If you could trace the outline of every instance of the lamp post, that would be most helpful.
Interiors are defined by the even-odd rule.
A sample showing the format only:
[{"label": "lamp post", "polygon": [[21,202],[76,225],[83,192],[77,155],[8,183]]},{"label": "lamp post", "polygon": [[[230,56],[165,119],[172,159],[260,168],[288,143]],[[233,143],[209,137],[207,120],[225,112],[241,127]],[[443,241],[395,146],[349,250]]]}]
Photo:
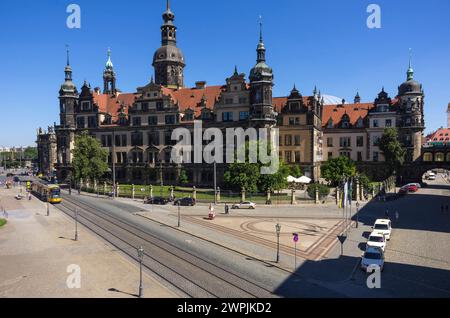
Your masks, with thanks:
[{"label": "lamp post", "polygon": [[49,206],[49,202],[47,202],[46,204],[47,214],[47,218],[49,216],[50,212]]},{"label": "lamp post", "polygon": [[281,225],[278,223],[275,225],[277,237],[277,248],[276,263],[279,263],[279,256],[280,246],[279,237],[280,239]]},{"label": "lamp post", "polygon": [[141,298],[142,298],[143,294],[142,274],[142,265],[144,254],[144,250],[142,246],[141,246],[137,249],[140,266],[140,277],[139,292],[138,297]]},{"label": "lamp post", "polygon": [[217,170],[216,161],[214,161],[214,205],[217,205]]},{"label": "lamp post", "polygon": [[78,220],[77,222],[78,214],[78,208],[76,208],[75,211],[75,241],[78,241],[78,235],[77,226]]}]

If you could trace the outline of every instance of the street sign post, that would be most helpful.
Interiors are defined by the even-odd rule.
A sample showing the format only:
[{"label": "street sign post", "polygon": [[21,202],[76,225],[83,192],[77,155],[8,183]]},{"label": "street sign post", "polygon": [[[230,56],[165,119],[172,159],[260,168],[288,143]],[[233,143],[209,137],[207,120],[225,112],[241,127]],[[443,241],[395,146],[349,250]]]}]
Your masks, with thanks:
[{"label": "street sign post", "polygon": [[297,233],[293,233],[294,249],[294,272],[297,268],[297,244],[299,240],[299,234]]},{"label": "street sign post", "polygon": [[347,236],[343,234],[343,235],[338,236],[338,238],[341,244],[341,255],[343,255],[343,247],[345,242],[347,238]]}]

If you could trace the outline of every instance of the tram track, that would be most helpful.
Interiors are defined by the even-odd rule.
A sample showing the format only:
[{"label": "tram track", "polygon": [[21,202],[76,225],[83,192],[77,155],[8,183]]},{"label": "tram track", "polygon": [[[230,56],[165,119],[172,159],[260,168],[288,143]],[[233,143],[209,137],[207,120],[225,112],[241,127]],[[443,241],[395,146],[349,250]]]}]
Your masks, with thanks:
[{"label": "tram track", "polygon": [[133,259],[138,261],[136,250],[137,246],[143,246],[145,253],[143,266],[152,272],[188,297],[201,298],[215,297],[220,298],[264,298],[275,297],[270,290],[221,266],[178,247],[122,219],[112,215],[101,209],[85,202],[76,201],[65,194],[63,203],[59,207],[61,211],[73,218],[77,208],[79,222]]}]

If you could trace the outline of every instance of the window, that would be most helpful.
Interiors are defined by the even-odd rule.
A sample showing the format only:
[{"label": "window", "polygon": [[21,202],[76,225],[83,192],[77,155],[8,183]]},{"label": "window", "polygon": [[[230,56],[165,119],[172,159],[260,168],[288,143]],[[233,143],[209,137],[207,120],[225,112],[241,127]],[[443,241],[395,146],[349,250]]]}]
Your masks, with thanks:
[{"label": "window", "polygon": [[445,158],[444,153],[436,153],[435,156],[435,161],[438,162],[444,162],[445,160]]},{"label": "window", "polygon": [[81,105],[82,105],[82,111],[89,111],[90,109],[90,102],[88,101],[83,101]]},{"label": "window", "polygon": [[85,128],[85,118],[83,117],[77,117],[77,128]]},{"label": "window", "polygon": [[101,141],[102,147],[111,147],[112,145],[112,136],[110,135],[102,135],[101,137]]},{"label": "window", "polygon": [[229,122],[233,121],[233,113],[231,112],[223,112],[222,115],[222,121],[225,122]]},{"label": "window", "polygon": [[225,100],[225,104],[228,105],[233,104],[233,99],[232,98],[228,98],[226,99]]},{"label": "window", "polygon": [[424,153],[423,157],[423,161],[425,162],[429,162],[433,161],[433,154],[431,153]]},{"label": "window", "polygon": [[143,152],[141,151],[136,151],[132,152],[132,159],[133,163],[142,163],[143,161]]},{"label": "window", "polygon": [[140,132],[136,132],[131,134],[131,146],[143,146],[143,134]]},{"label": "window", "polygon": [[288,163],[292,163],[292,152],[290,151],[286,151],[285,154],[285,162]]},{"label": "window", "polygon": [[176,141],[174,140],[172,140],[172,132],[170,131],[166,131],[164,137],[165,135],[165,145],[175,145],[176,143]]},{"label": "window", "polygon": [[360,162],[361,162],[363,158],[362,157],[362,152],[357,152],[357,161]]},{"label": "window", "polygon": [[333,147],[333,139],[334,138],[331,137],[327,138],[327,147]]},{"label": "window", "polygon": [[239,104],[247,104],[247,98],[243,97],[240,97],[239,100]]},{"label": "window", "polygon": [[149,116],[148,119],[148,125],[153,126],[157,125],[158,123],[158,117],[156,116]]},{"label": "window", "polygon": [[378,136],[374,136],[373,139],[373,144],[371,145],[376,146],[377,146],[380,139],[380,137]]},{"label": "window", "polygon": [[328,159],[334,158],[333,157],[333,153],[332,152],[328,152],[327,157],[328,155]]},{"label": "window", "polygon": [[146,112],[149,110],[149,103],[147,102],[143,103],[142,104],[142,109],[145,113]]},{"label": "window", "polygon": [[327,128],[330,129],[332,129],[334,126],[333,121],[330,119],[327,124]]},{"label": "window", "polygon": [[347,147],[351,147],[351,138],[349,137],[340,137],[340,147],[343,148]]},{"label": "window", "polygon": [[166,115],[165,118],[165,123],[168,125],[172,125],[176,123],[176,119],[175,115]]},{"label": "window", "polygon": [[88,118],[88,128],[93,128],[97,127],[97,121],[95,116],[91,116],[89,117]]},{"label": "window", "polygon": [[164,103],[162,102],[158,102],[157,101],[156,106],[157,111],[163,111],[164,109]]},{"label": "window", "polygon": [[300,125],[300,121],[299,117],[289,117],[289,125]]},{"label": "window", "polygon": [[132,120],[132,125],[135,126],[141,126],[141,117],[133,117]]},{"label": "window", "polygon": [[296,135],[295,138],[294,143],[295,141],[295,146],[300,146],[301,142],[301,140],[300,135]]},{"label": "window", "polygon": [[121,136],[122,142],[122,147],[127,147],[127,135],[123,135]]},{"label": "window", "polygon": [[390,119],[386,119],[385,126],[386,127],[392,127],[392,120]]},{"label": "window", "polygon": [[291,146],[292,144],[292,136],[290,135],[285,135],[285,146]]},{"label": "window", "polygon": [[362,118],[359,118],[356,124],[356,127],[359,128],[363,128],[364,124],[364,122]]},{"label": "window", "polygon": [[357,136],[356,143],[357,143],[357,147],[364,147],[364,137],[362,136]]},{"label": "window", "polygon": [[340,151],[340,156],[345,157],[351,158],[351,153],[347,151],[342,151],[341,153]]},{"label": "window", "polygon": [[377,120],[373,120],[373,126],[374,128],[378,128],[379,126],[379,121]]},{"label": "window", "polygon": [[247,120],[249,117],[249,112],[247,111],[241,111],[239,114],[239,120],[242,121]]},{"label": "window", "polygon": [[186,113],[185,116],[185,121],[193,121],[194,119],[193,113]]},{"label": "window", "polygon": [[373,162],[378,162],[379,160],[379,153],[378,152],[374,152],[373,155]]},{"label": "window", "polygon": [[148,134],[148,136],[149,142],[148,140],[149,146],[153,145],[158,146],[160,143],[159,136],[159,132],[152,132]]},{"label": "window", "polygon": [[296,163],[300,163],[301,161],[301,155],[300,151],[295,151],[295,161]]}]

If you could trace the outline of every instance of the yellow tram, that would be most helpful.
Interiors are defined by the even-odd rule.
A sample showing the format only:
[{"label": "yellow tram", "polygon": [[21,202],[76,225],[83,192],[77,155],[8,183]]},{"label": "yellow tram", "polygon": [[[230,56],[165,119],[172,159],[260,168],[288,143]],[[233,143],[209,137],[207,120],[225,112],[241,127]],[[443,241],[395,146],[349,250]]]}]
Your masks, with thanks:
[{"label": "yellow tram", "polygon": [[44,202],[48,202],[53,204],[62,202],[61,193],[61,191],[59,185],[51,184],[47,184],[41,181],[34,181],[32,184],[32,190],[33,194],[34,194]]}]

